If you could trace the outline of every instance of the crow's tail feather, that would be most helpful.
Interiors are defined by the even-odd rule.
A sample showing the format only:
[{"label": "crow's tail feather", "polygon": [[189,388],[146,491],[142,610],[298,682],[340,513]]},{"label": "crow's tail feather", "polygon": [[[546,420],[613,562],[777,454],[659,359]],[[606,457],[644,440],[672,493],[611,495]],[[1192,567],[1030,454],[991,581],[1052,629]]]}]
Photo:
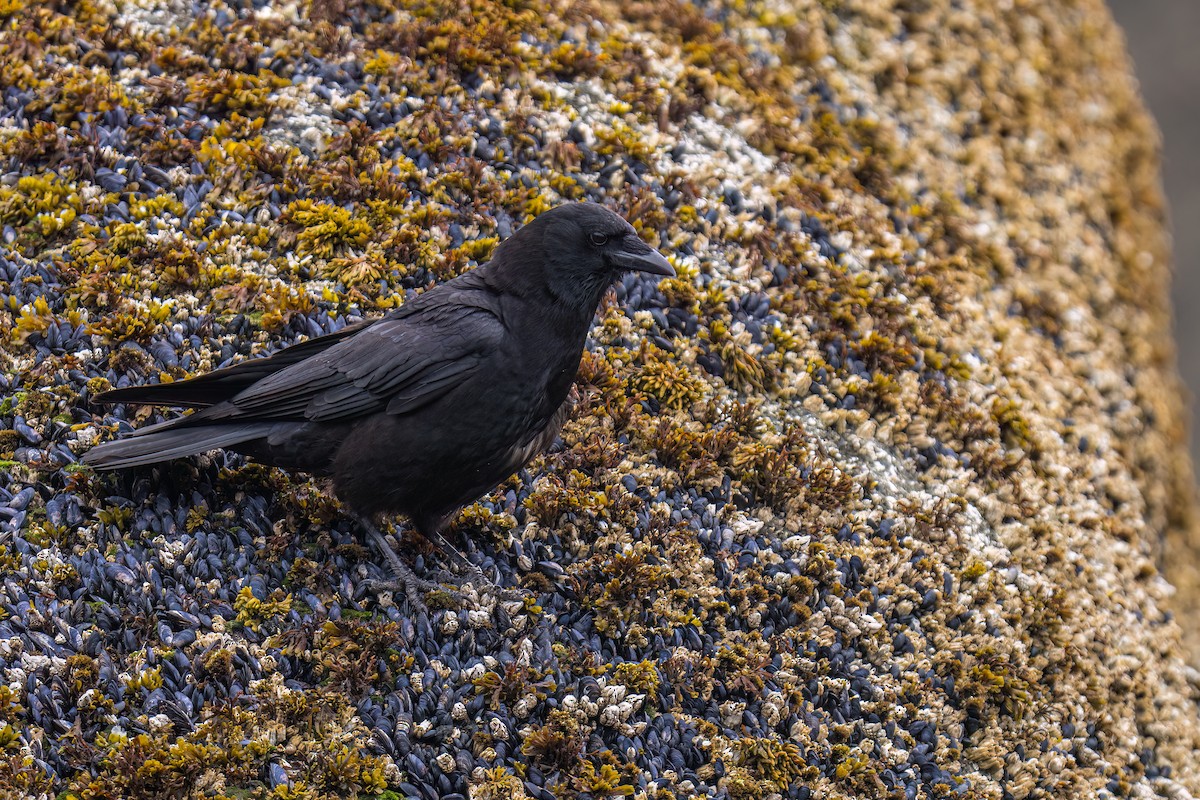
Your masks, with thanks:
[{"label": "crow's tail feather", "polygon": [[82,458],[82,462],[98,469],[119,469],[161,462],[234,445],[269,435],[272,423],[248,423],[174,428],[104,443],[92,448]]}]

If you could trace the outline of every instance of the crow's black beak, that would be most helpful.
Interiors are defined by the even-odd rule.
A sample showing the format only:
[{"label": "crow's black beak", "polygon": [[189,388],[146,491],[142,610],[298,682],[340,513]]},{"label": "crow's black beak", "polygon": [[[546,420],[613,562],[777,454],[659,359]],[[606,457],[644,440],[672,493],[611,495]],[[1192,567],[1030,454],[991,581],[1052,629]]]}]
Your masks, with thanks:
[{"label": "crow's black beak", "polygon": [[612,263],[619,268],[625,270],[638,271],[668,277],[674,277],[676,273],[666,258],[635,235],[630,234],[621,241],[619,249],[611,251],[608,255]]}]

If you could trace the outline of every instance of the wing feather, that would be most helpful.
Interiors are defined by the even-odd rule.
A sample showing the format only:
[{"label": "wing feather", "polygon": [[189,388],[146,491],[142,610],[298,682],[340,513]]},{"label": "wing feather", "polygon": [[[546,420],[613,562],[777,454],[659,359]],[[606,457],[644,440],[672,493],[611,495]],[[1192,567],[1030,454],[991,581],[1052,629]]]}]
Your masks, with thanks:
[{"label": "wing feather", "polygon": [[477,358],[449,362],[437,368],[427,371],[415,385],[408,386],[391,398],[387,405],[387,412],[393,416],[411,412],[442,396],[478,369],[483,361]]},{"label": "wing feather", "polygon": [[491,310],[473,304],[431,309],[431,313],[381,320],[360,334],[268,376],[234,396],[230,402],[203,414],[209,420],[289,419],[328,422],[384,411],[393,414],[407,413],[446,393],[476,370],[495,351],[505,328]]},{"label": "wing feather", "polygon": [[266,357],[254,358],[183,381],[124,387],[101,393],[93,399],[99,403],[125,403],[196,407],[210,407],[225,401],[258,382],[290,366],[312,358],[375,323],[370,321],[347,326],[338,331],[292,345]]},{"label": "wing feather", "polygon": [[420,296],[382,318],[287,348],[267,358],[256,359],[176,384],[135,387],[110,392],[96,399],[113,402],[141,402],[201,406],[201,410],[137,432],[136,437],[201,426],[264,422],[301,421],[333,422],[384,411],[391,414],[405,414],[445,394],[495,356],[506,333],[494,292],[479,275],[470,272],[446,285],[447,290]]}]

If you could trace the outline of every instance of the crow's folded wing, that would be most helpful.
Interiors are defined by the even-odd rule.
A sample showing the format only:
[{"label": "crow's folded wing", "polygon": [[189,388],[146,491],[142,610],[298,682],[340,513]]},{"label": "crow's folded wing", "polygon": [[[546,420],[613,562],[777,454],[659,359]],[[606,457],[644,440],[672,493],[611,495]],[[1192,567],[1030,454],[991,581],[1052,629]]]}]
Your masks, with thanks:
[{"label": "crow's folded wing", "polygon": [[457,303],[425,307],[418,313],[380,320],[340,343],[261,379],[222,404],[188,417],[188,424],[258,420],[336,422],[382,411],[399,414],[417,409],[459,385],[496,354],[505,331],[501,320],[486,306]]},{"label": "crow's folded wing", "polygon": [[261,380],[292,365],[310,358],[336,345],[376,322],[370,321],[347,326],[341,330],[287,347],[267,357],[255,358],[193,378],[176,382],[130,386],[103,392],[93,399],[99,403],[126,403],[164,405],[203,408],[224,402]]}]

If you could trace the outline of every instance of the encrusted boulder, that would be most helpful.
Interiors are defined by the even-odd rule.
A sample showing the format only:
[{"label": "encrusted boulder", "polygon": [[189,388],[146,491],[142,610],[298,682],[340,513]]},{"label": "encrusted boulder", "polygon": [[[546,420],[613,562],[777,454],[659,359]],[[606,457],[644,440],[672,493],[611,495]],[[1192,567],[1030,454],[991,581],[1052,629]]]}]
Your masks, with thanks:
[{"label": "encrusted boulder", "polygon": [[[86,0],[75,5],[0,3],[0,226],[0,796],[58,797],[863,798],[1189,797],[1200,795],[1200,683],[1171,610],[1195,613],[1195,500],[1168,321],[1169,262],[1154,129],[1136,94],[1121,40],[1100,0],[920,0],[644,2],[262,2]],[[677,278],[628,277],[598,315],[561,443],[456,518],[449,533],[500,586],[525,590],[525,600],[428,598],[429,615],[365,587],[384,567],[318,482],[221,453],[109,476],[76,464],[88,446],[173,411],[92,407],[90,397],[112,386],[183,378],[375,315],[486,260],[496,242],[548,207],[579,198],[610,204],[673,260]],[[396,522],[419,571],[437,563]]]}]

